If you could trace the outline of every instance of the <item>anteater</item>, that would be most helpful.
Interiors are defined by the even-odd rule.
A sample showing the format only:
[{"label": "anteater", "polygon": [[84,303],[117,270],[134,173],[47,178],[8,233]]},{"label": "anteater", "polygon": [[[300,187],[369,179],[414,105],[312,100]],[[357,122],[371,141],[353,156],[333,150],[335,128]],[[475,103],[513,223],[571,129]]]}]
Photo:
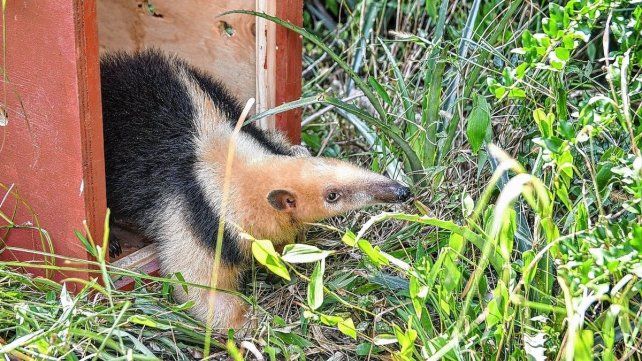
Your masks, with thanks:
[{"label": "anteater", "polygon": [[[234,126],[242,109],[238,101],[216,80],[182,60],[155,50],[147,50],[131,54],[121,53],[109,54],[101,58],[101,79],[107,183],[107,201],[113,216],[136,225],[143,234],[156,242],[163,274],[181,273],[186,282],[209,286],[219,221],[225,219],[221,261],[218,272],[218,288],[236,290],[242,273],[251,262],[251,241],[239,236],[242,231],[258,239],[271,239],[277,246],[292,243],[304,224],[374,204],[403,202],[411,196],[408,188],[383,176],[335,159],[311,157],[299,146],[292,147],[281,135],[264,132],[252,124],[245,125],[238,137],[230,181],[229,206],[225,214],[221,214],[222,187],[228,147]],[[196,287],[175,287],[175,298],[180,301],[194,300],[193,314],[202,320],[206,318],[210,301],[214,306],[214,326],[239,328],[246,321],[246,307],[240,299],[227,293],[211,291]]]}]

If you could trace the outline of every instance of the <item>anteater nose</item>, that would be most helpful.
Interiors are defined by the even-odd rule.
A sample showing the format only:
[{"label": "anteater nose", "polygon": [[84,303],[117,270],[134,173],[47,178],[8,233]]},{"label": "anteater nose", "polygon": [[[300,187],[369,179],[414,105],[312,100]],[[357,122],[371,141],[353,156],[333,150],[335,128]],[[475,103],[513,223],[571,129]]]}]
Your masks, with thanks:
[{"label": "anteater nose", "polygon": [[404,202],[408,200],[412,195],[412,194],[409,188],[404,186],[399,186],[395,191],[395,197],[396,195],[398,201],[400,202]]}]

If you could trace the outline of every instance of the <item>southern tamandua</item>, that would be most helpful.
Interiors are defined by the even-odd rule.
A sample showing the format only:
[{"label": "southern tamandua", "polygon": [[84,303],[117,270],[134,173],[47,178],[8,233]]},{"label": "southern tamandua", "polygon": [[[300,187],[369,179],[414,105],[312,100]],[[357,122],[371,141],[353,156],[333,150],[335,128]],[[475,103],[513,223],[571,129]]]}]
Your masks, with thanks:
[{"label": "southern tamandua", "polygon": [[[407,200],[411,195],[408,188],[386,177],[336,159],[310,157],[303,147],[291,145],[281,136],[264,132],[251,124],[244,126],[238,137],[230,182],[229,205],[226,214],[221,214],[221,191],[228,146],[234,125],[240,114],[241,106],[218,81],[183,61],[155,50],[147,50],[133,54],[117,53],[104,56],[101,60],[101,78],[108,204],[114,216],[132,222],[147,236],[156,241],[163,274],[174,274],[180,272],[187,282],[209,286],[219,220],[226,220],[217,288],[236,290],[243,270],[251,263],[251,241],[239,237],[239,228],[257,239],[271,239],[276,246],[291,243],[306,222],[315,222],[347,211],[381,203],[395,203]],[[190,310],[197,317],[205,321],[210,301],[214,304],[214,327],[241,327],[246,320],[246,305],[235,296],[190,286],[187,293],[178,285],[174,290],[177,301],[194,300],[195,306]]]}]

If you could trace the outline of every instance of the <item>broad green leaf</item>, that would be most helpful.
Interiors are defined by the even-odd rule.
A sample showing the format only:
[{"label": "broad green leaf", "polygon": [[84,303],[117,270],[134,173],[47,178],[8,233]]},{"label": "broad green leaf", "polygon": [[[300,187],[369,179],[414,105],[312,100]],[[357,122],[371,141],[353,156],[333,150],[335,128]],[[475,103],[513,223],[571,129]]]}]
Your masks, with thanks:
[{"label": "broad green leaf", "polygon": [[463,251],[463,248],[465,244],[464,238],[460,235],[456,233],[451,233],[450,237],[449,238],[449,245],[456,253],[460,253],[460,255]]},{"label": "broad green leaf", "polygon": [[442,275],[443,285],[446,291],[452,291],[458,288],[460,283],[461,277],[461,272],[455,260],[455,256],[452,250],[448,249],[445,254],[443,264],[445,271]]},{"label": "broad green leaf", "polygon": [[356,329],[353,322],[351,318],[347,318],[342,320],[338,322],[337,326],[339,330],[340,331],[344,334],[351,337],[351,338],[355,339],[357,338],[357,334]]},{"label": "broad green leaf", "polygon": [[493,91],[494,94],[497,99],[502,99],[506,94],[507,88],[503,86],[497,86]]},{"label": "broad green leaf", "polygon": [[381,253],[378,246],[374,247],[370,244],[370,242],[364,239],[360,239],[357,244],[361,251],[363,251],[372,263],[379,267],[389,264],[389,260]]},{"label": "broad green leaf", "polygon": [[332,251],[321,250],[315,246],[303,244],[290,244],[285,246],[283,251],[282,260],[289,263],[310,263],[325,259],[329,255],[333,253]]},{"label": "broad green leaf", "polygon": [[569,60],[570,56],[570,52],[568,49],[559,47],[555,49],[555,55],[556,55],[558,59],[565,62]]},{"label": "broad green leaf", "polygon": [[611,361],[615,360],[613,350],[615,343],[615,333],[616,335],[615,329],[616,317],[619,312],[620,307],[617,305],[611,305],[609,309],[606,313],[604,321],[602,324],[602,331],[601,335],[604,342],[604,349],[602,353],[603,360],[607,361]]},{"label": "broad green leaf", "polygon": [[353,247],[357,245],[356,236],[352,231],[348,230],[347,230],[345,234],[343,236],[341,240],[342,240],[342,242],[349,246]]},{"label": "broad green leaf", "polygon": [[415,313],[419,319],[421,317],[427,295],[429,290],[427,286],[421,284],[418,278],[412,275],[411,274],[409,284],[409,292]]},{"label": "broad green leaf", "polygon": [[372,343],[368,342],[363,342],[356,346],[355,351],[356,355],[361,356],[367,356],[371,354],[376,354],[378,350],[376,348]]},{"label": "broad green leaf", "polygon": [[473,108],[468,118],[466,133],[473,153],[476,154],[482,146],[485,139],[490,129],[491,122],[490,113],[490,106],[483,96],[476,94],[473,103]]},{"label": "broad green leaf", "polygon": [[330,326],[335,326],[344,319],[338,316],[319,314],[320,320],[323,324]]},{"label": "broad green leaf", "polygon": [[526,93],[523,89],[515,87],[516,88],[512,88],[509,92],[509,98],[514,99],[521,99],[526,97]]},{"label": "broad green leaf", "polygon": [[553,126],[554,116],[551,114],[546,114],[543,109],[537,108],[533,113],[533,117],[538,127],[543,138],[548,138],[553,136]]},{"label": "broad green leaf", "polygon": [[411,324],[409,323],[409,327],[406,332],[403,332],[399,326],[394,325],[394,329],[395,335],[400,346],[400,351],[402,355],[408,356],[413,351],[414,347],[414,343],[417,337],[417,332],[411,328]]},{"label": "broad green leaf", "polygon": [[290,277],[288,270],[281,260],[271,241],[267,240],[254,240],[252,243],[252,252],[256,260],[277,275],[289,281]]},{"label": "broad green leaf", "polygon": [[311,275],[310,280],[308,284],[307,295],[307,302],[309,307],[314,310],[318,309],[322,305],[324,296],[323,289],[323,278],[325,267],[325,262],[322,258],[316,265]]},{"label": "broad green leaf", "polygon": [[487,328],[489,329],[500,322],[501,322],[502,318],[502,314],[498,306],[497,301],[496,299],[492,299],[488,304],[487,306],[488,310],[488,315],[485,320]]}]

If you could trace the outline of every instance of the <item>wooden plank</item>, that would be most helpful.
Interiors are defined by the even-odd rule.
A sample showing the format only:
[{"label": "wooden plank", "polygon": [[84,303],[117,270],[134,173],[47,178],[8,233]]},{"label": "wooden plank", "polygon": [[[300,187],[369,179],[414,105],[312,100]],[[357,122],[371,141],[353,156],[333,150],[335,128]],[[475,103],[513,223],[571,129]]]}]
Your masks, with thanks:
[{"label": "wooden plank", "polygon": [[[257,76],[257,111],[261,112],[282,104],[299,99],[301,95],[302,53],[302,44],[301,37],[296,33],[267,20],[257,17]],[[266,0],[256,0],[257,11],[276,16],[301,27],[302,21],[303,4],[302,0],[285,0],[277,2]],[[278,129],[284,132],[294,144],[300,144],[302,109],[296,109],[261,120],[261,126],[265,129]]]},{"label": "wooden plank", "polygon": [[[56,1],[22,0],[7,2],[4,26],[6,30],[5,57],[2,61],[4,76],[0,104],[7,114],[7,125],[0,127],[0,181],[10,190],[0,209],[11,216],[17,227],[2,235],[2,240],[10,246],[48,252],[52,251],[61,256],[85,260],[90,258],[81,242],[74,236],[74,229],[83,232],[83,221],[87,222],[94,239],[102,239],[105,203],[103,151],[95,2],[88,0],[62,0]],[[60,261],[56,264],[76,268],[75,272],[56,272],[53,277],[58,280],[71,276],[87,279],[86,264]],[[42,257],[25,252],[13,251],[0,254],[1,259],[16,259],[41,263],[45,261]],[[32,225],[40,225],[47,233],[37,232]],[[42,270],[30,270],[36,274],[43,275]]]},{"label": "wooden plank", "polygon": [[[274,107],[276,99],[275,92],[277,88],[275,80],[276,42],[276,26],[274,23],[257,16],[256,21],[256,113],[263,112]],[[256,0],[256,11],[271,15],[275,15],[276,11],[276,6],[275,2],[267,0]],[[276,124],[275,117],[271,116],[259,120],[259,126],[263,129],[275,129]]]},{"label": "wooden plank", "polygon": [[[155,245],[151,244],[135,252],[112,263],[114,267],[136,271],[151,275],[159,275],[160,266]],[[114,284],[117,289],[129,290],[133,289],[135,281],[130,277],[113,276]]]}]

